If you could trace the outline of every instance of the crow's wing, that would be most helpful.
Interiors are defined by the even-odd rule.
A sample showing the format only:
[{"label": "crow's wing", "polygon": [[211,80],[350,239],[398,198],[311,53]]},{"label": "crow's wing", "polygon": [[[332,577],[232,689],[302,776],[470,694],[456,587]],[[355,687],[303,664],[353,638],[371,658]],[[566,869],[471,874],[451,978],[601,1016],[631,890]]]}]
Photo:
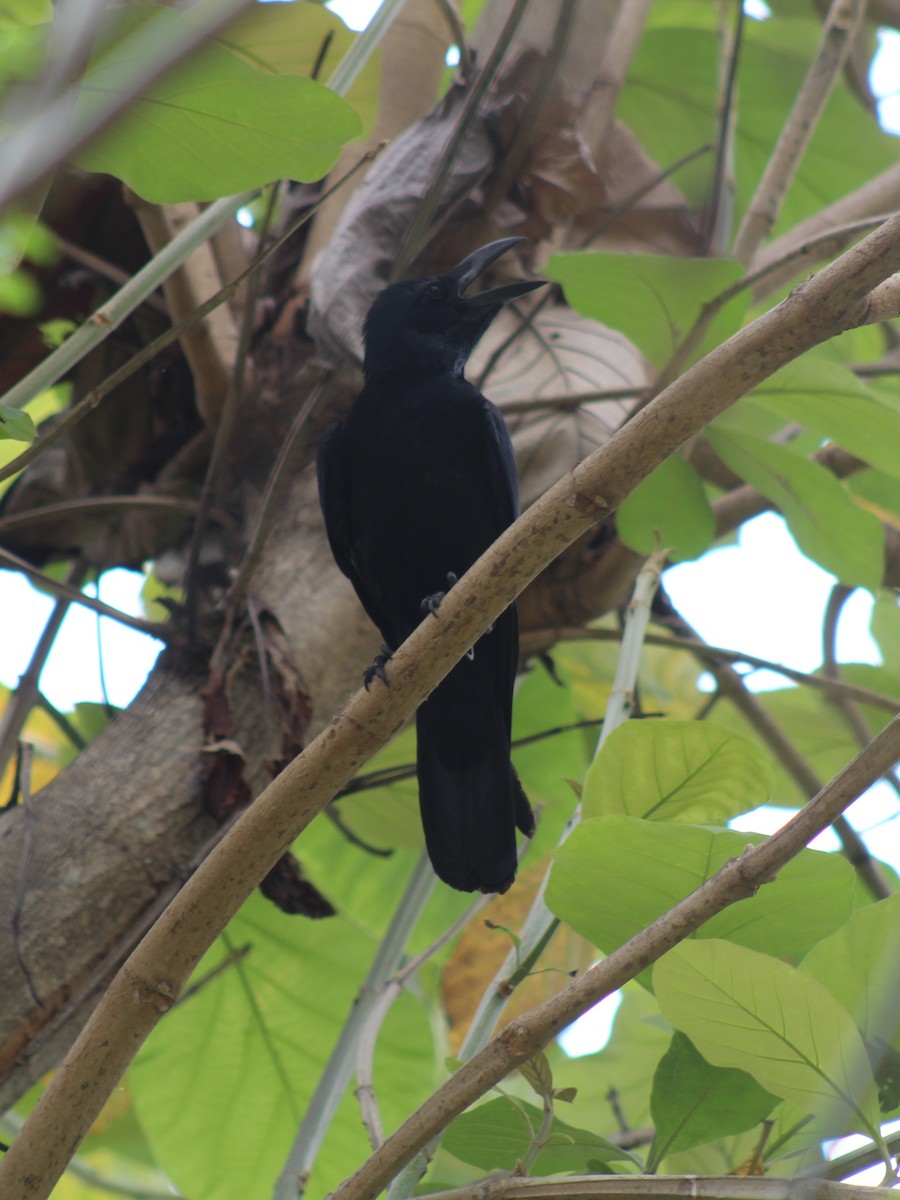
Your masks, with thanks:
[{"label": "crow's wing", "polygon": [[519,516],[519,481],[512,443],[503,417],[495,406],[483,398],[487,430],[488,472],[494,499],[495,510],[499,519],[498,532],[514,521]]},{"label": "crow's wing", "polygon": [[342,423],[338,422],[327,429],[320,440],[317,457],[317,474],[320,504],[323,514],[327,536],[335,561],[342,572],[351,582],[368,615],[379,628],[383,630],[381,616],[359,571],[354,550],[355,542],[348,465],[343,457]]}]

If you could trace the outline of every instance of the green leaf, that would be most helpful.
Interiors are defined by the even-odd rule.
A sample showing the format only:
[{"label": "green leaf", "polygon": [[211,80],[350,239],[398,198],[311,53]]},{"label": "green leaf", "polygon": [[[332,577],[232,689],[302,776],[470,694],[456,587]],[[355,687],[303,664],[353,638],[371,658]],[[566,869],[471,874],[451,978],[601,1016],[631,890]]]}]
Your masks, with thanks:
[{"label": "green leaf", "polygon": [[551,1067],[544,1052],[539,1052],[535,1057],[522,1064],[519,1068],[519,1072],[536,1094],[541,1097],[550,1097],[553,1091],[553,1079]]},{"label": "green leaf", "polygon": [[[443,1139],[443,1148],[463,1161],[485,1170],[513,1170],[526,1154],[542,1124],[543,1111],[532,1104],[503,1097],[491,1100],[458,1116],[448,1128]],[[609,1172],[608,1162],[631,1159],[631,1155],[591,1132],[576,1128],[554,1117],[549,1137],[553,1140],[543,1147],[530,1169],[531,1174],[542,1176],[563,1173]]]},{"label": "green leaf", "polygon": [[[344,143],[361,132],[360,120],[347,102],[326,88],[300,76],[276,75],[255,68],[219,46],[211,44],[151,87],[109,129],[78,154],[76,161],[85,169],[115,174],[146,199],[158,203],[211,200],[286,177],[306,181],[318,180],[331,169]],[[78,97],[82,110],[95,103],[98,95],[119,91],[134,71],[140,40],[150,20],[176,43],[189,30],[189,22],[173,9],[139,6],[119,14],[120,39],[93,59]]]},{"label": "green leaf", "polygon": [[874,515],[856,506],[840,482],[827,470],[817,463],[799,457],[783,446],[747,436],[733,434],[725,423],[718,421],[705,432],[715,450],[732,470],[773,502],[783,514],[801,550],[848,585],[876,589],[882,582],[884,570],[884,535],[880,523]]},{"label": "green leaf", "polygon": [[32,442],[36,434],[36,430],[32,419],[28,413],[5,405],[0,405],[0,439],[6,439],[21,442]]},{"label": "green leaf", "polygon": [[[698,320],[705,306],[744,274],[742,266],[729,260],[679,258],[668,256],[583,252],[551,255],[546,271],[548,278],[562,284],[568,303],[583,315],[594,318],[625,334],[657,368],[663,367]],[[719,311],[688,361],[694,361],[740,328],[748,303],[746,293],[740,293]]]},{"label": "green leaf", "polygon": [[[711,5],[701,16],[696,8],[689,19],[670,3],[652,6],[652,17],[666,27],[647,29],[630,64],[627,81],[617,101],[617,118],[628,125],[644,151],[664,167],[710,142],[717,115],[720,45]],[[807,71],[821,31],[816,20],[793,21],[777,15],[766,22],[746,21],[740,56],[733,150],[736,221],[747,207]],[[860,112],[858,101],[841,82],[833,91],[782,207],[774,233],[779,233],[871,179],[896,161],[896,141]],[[680,169],[672,180],[701,211],[708,197],[712,160],[708,154]],[[798,261],[798,274],[808,273],[807,264]]]},{"label": "green leaf", "polygon": [[751,393],[754,401],[778,415],[781,419],[794,421],[839,444],[846,450],[897,479],[900,475],[900,456],[895,451],[900,442],[900,407],[892,397],[885,394],[883,398],[863,385],[852,372],[823,355],[808,353],[780,370]]},{"label": "green leaf", "polygon": [[[296,75],[311,78],[314,67],[318,66],[317,82],[325,83],[358,37],[336,14],[317,4],[295,0],[291,3],[256,4],[248,12],[229,24],[216,40],[221,45],[245,59],[252,66],[272,73]],[[347,93],[347,99],[363,119],[366,131],[374,124],[378,105],[379,57],[376,52],[367,61]]]},{"label": "green leaf", "polygon": [[0,275],[0,311],[15,317],[23,318],[31,316],[38,312],[41,306],[42,295],[38,283],[28,271],[23,269],[17,269]]},{"label": "green leaf", "polygon": [[654,1156],[658,1161],[668,1154],[684,1150],[751,1129],[766,1117],[778,1102],[777,1098],[760,1086],[752,1076],[734,1068],[716,1067],[707,1062],[684,1033],[676,1032],[669,1048],[659,1063],[654,1079],[651,1097],[651,1112],[655,1131]]},{"label": "green leaf", "polygon": [[721,823],[765,803],[771,795],[772,773],[759,745],[709,722],[667,720],[626,722],[612,733],[588,770],[584,786],[583,803],[586,817],[617,813],[653,820]]},{"label": "green leaf", "polygon": [[[139,1119],[158,1161],[185,1195],[212,1200],[240,1200],[270,1194],[343,1021],[356,1000],[362,970],[375,952],[378,940],[338,917],[325,921],[307,921],[282,914],[256,893],[228,926],[228,944],[220,939],[201,964],[193,980],[203,985],[171,1011],[141,1052],[128,1077]],[[392,1127],[433,1090],[435,1051],[427,1017],[413,996],[405,993],[391,1011],[379,1037],[375,1060],[378,1099],[386,1126]],[[309,1186],[309,1195],[325,1195],[347,1175],[347,1163],[361,1161],[371,1151],[349,1088],[320,1153]],[[250,947],[240,962],[230,960],[229,948]]]},{"label": "green leaf", "polygon": [[829,1130],[848,1129],[870,1133],[877,1128],[879,1117],[872,1074],[864,1043],[849,1014],[821,984],[781,961],[722,940],[682,942],[653,967],[653,985],[662,1010],[673,1026],[688,1036],[705,1058],[715,1065],[746,1070],[768,1091],[818,1116]]},{"label": "green leaf", "polygon": [[[605,953],[610,953],[669,909],[746,848],[763,840],[762,836],[679,824],[658,823],[614,814],[584,821],[557,851],[547,890],[547,903],[553,912]],[[839,856],[805,849],[753,897],[737,902],[712,918],[694,936],[700,938],[728,938],[745,946],[784,956],[800,954],[840,925],[854,908],[855,874],[847,861]]]},{"label": "green leaf", "polygon": [[813,947],[801,965],[801,972],[819,981],[850,1014],[866,1040],[894,1042],[900,1050],[900,1017],[896,1000],[900,992],[900,957],[897,953],[897,938],[900,925],[900,895],[896,894],[876,903],[869,904],[853,913],[844,925]]},{"label": "green leaf", "polygon": [[851,475],[846,482],[847,490],[861,502],[861,506],[870,510],[881,520],[896,527],[900,526],[900,490],[895,479],[879,471],[868,469]]},{"label": "green leaf", "polygon": [[632,549],[642,554],[649,554],[661,547],[669,548],[671,557],[675,562],[696,558],[710,546],[715,532],[715,519],[699,476],[692,466],[678,455],[673,455],[652,472],[626,499],[616,512],[616,525],[620,538]]}]

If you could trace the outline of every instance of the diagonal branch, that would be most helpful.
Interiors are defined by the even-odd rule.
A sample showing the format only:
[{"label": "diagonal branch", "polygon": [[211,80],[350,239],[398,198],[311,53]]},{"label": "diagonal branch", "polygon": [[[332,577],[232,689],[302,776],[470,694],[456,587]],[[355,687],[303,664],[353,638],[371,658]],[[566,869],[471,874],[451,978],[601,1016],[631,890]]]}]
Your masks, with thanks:
[{"label": "diagonal branch", "polygon": [[[299,833],[372,754],[412,716],[416,708],[517,595],[568,545],[616,508],[635,486],[686,440],[778,368],[829,337],[873,319],[868,295],[900,266],[900,214],[687,371],[611,439],[538,500],[511,526],[447,595],[438,618],[423,622],[393,656],[390,688],[356,692],[325,729],[261,794],[197,871],[120,971],[0,1166],[0,1192],[45,1200],[118,1079],[163,1013],[169,1009],[207,948]],[[827,789],[828,803],[837,791],[843,806],[860,777],[881,764],[886,747],[900,741],[900,719],[895,719],[836,787]],[[502,1069],[507,1059],[489,1047],[459,1074],[465,1081],[480,1080],[485,1058]],[[719,905],[724,895],[738,896],[744,887],[740,866],[712,896]],[[384,1180],[384,1155],[395,1165],[393,1138],[376,1155],[367,1178]],[[780,835],[754,851],[767,866],[766,877],[776,865],[766,847],[785,845]],[[702,900],[690,908],[691,920],[703,920],[710,892],[701,890]],[[665,937],[685,927],[683,914],[664,928]],[[410,1147],[409,1158],[429,1139],[436,1125]],[[807,828],[803,815],[786,828]],[[641,958],[632,947],[630,966]]]}]

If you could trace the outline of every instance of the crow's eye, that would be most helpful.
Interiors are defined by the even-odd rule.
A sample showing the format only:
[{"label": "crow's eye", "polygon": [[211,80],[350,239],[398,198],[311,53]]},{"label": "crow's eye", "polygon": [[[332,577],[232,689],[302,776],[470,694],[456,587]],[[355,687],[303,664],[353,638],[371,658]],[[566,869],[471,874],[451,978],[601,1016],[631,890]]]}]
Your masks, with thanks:
[{"label": "crow's eye", "polygon": [[431,299],[441,299],[444,295],[444,290],[442,285],[437,282],[430,282],[426,289],[426,295]]}]

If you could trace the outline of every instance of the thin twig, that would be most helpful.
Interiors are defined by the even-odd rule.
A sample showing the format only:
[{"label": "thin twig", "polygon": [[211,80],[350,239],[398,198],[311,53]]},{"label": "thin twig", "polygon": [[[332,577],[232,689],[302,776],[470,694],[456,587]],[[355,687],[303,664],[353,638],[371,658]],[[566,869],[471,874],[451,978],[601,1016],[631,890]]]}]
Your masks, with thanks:
[{"label": "thin twig", "polygon": [[433,225],[433,220],[444,197],[444,190],[455,160],[472,125],[477,117],[479,107],[495,77],[498,68],[509,47],[527,8],[529,0],[514,0],[510,13],[484,68],[471,88],[433,179],[421,201],[394,260],[389,281],[400,279],[419,253],[421,241]]},{"label": "thin twig", "polygon": [[[795,682],[832,695],[842,694],[861,703],[883,709],[893,714],[900,710],[900,699],[868,689],[844,680],[798,671],[774,660],[765,659],[739,650],[709,645],[700,640],[676,635],[648,633],[645,638],[647,644],[668,648],[700,652],[705,656],[736,664],[746,664],[754,668],[773,671]],[[559,626],[530,630],[520,639],[523,656],[557,642],[583,640],[620,641],[623,634],[618,630],[573,626]]]},{"label": "thin twig", "polygon": [[[144,509],[183,514],[187,516],[194,515],[198,509],[198,502],[189,498],[136,494],[132,495],[107,495],[95,497],[67,499],[61,502],[39,506],[0,517],[0,538],[11,532],[60,517],[68,517],[79,512],[92,515],[131,509]],[[235,525],[234,518],[223,510],[216,509],[210,514],[219,524],[234,531]]]},{"label": "thin twig", "polygon": [[[225,390],[225,397],[216,427],[209,461],[200,494],[197,516],[190,541],[185,579],[188,642],[194,644],[197,632],[198,584],[198,570],[201,552],[215,496],[215,489],[219,484],[229,451],[243,392],[250,342],[253,330],[261,267],[264,261],[263,253],[257,253],[248,267],[246,279],[246,299],[236,360],[232,377]],[[274,217],[278,191],[277,187],[272,187],[269,192],[268,201],[261,225],[259,247],[263,250]]]},{"label": "thin twig", "polygon": [[29,888],[31,863],[34,843],[34,825],[36,818],[31,802],[31,781],[33,746],[27,742],[19,742],[18,747],[19,761],[17,773],[20,795],[20,803],[24,811],[25,819],[15,905],[11,920],[11,932],[17,963],[26,981],[31,997],[38,1008],[43,1008],[44,1004],[37,992],[31,972],[21,954],[21,924],[25,901]]},{"label": "thin twig", "polygon": [[86,595],[77,589],[53,578],[18,556],[0,547],[0,563],[33,579],[50,592],[63,599],[80,605],[165,642],[174,642],[177,638],[176,633],[168,625],[150,621],[133,616]]},{"label": "thin twig", "polygon": [[865,0],[832,0],[817,51],[771,155],[736,236],[732,254],[739,262],[750,263],[759,246],[770,233],[833,87],[837,81],[865,8]]},{"label": "thin twig", "polygon": [[[697,656],[708,668],[713,675],[720,691],[727,696],[760,737],[807,798],[811,798],[822,791],[823,784],[807,761],[753,693],[748,690],[742,677],[730,666],[705,655],[700,651]],[[835,819],[834,830],[842,844],[842,851],[875,899],[883,899],[893,893],[861,838],[842,813]],[[677,626],[693,639],[702,642],[701,638],[684,618],[677,614]]]},{"label": "thin twig", "polygon": [[310,391],[296,415],[286,436],[280,446],[278,456],[267,478],[265,489],[259,503],[240,567],[229,592],[228,610],[231,617],[241,604],[260,559],[275,511],[275,502],[287,477],[287,472],[297,443],[313,411],[326,400],[335,381],[335,370],[330,370]]},{"label": "thin twig", "polygon": [[[52,650],[60,628],[72,601],[71,596],[60,596],[56,602],[32,654],[29,664],[20,678],[16,691],[8,703],[0,720],[0,777],[5,771],[8,763],[15,752],[22,730],[31,711],[37,702],[40,676]],[[85,563],[78,561],[73,564],[63,585],[80,595],[80,587],[89,571]]]},{"label": "thin twig", "polygon": [[453,43],[458,49],[460,57],[460,74],[465,78],[470,77],[473,66],[473,58],[467,42],[465,29],[458,15],[452,0],[437,0],[437,7],[448,26]]},{"label": "thin twig", "polygon": [[[846,195],[811,215],[759,250],[754,259],[755,264],[760,267],[771,262],[789,257],[797,246],[808,242],[829,229],[843,226],[875,214],[894,211],[900,204],[900,162],[895,162],[881,173]],[[770,275],[768,287],[770,292],[779,288],[789,281],[792,272],[781,271]],[[820,245],[821,257],[833,253],[826,241]],[[836,253],[843,248],[839,241],[832,249]]]},{"label": "thin twig", "polygon": [[40,708],[54,723],[77,751],[81,751],[87,746],[88,742],[67,716],[56,707],[49,700],[42,692],[38,690],[35,700],[35,707]]},{"label": "thin twig", "polygon": [[482,911],[493,898],[488,895],[480,895],[459,918],[424,950],[414,957],[385,984],[380,996],[376,997],[361,1032],[357,1057],[357,1096],[360,1102],[363,1118],[373,1149],[385,1140],[373,1084],[374,1070],[374,1055],[380,1030],[391,1008],[420,968]]},{"label": "thin twig", "polygon": [[540,121],[543,109],[551,94],[572,30],[577,9],[577,0],[561,0],[549,52],[542,54],[538,77],[529,87],[525,104],[516,124],[515,132],[502,157],[492,174],[483,205],[484,216],[490,217],[499,204],[505,200],[510,190],[518,179],[536,129]]},{"label": "thin twig", "polygon": [[[703,255],[724,255],[727,251],[733,214],[734,179],[730,177],[731,194],[727,212],[723,203],[726,184],[726,174],[730,176],[732,168],[735,115],[734,108],[734,95],[743,39],[745,12],[743,3],[739,2],[735,4],[734,31],[720,35],[725,59],[725,70],[719,72],[720,80],[717,102],[719,117],[714,166],[703,224]],[[720,24],[725,25],[724,14]]]},{"label": "thin twig", "polygon": [[[855,589],[838,582],[832,587],[823,617],[823,674],[831,681],[841,683],[841,673],[836,650],[837,633],[840,616],[844,605]],[[853,699],[841,688],[831,694],[831,700],[859,746],[865,745],[871,735],[870,727]],[[891,771],[885,777],[885,781],[900,796],[900,780],[896,771]]]}]

